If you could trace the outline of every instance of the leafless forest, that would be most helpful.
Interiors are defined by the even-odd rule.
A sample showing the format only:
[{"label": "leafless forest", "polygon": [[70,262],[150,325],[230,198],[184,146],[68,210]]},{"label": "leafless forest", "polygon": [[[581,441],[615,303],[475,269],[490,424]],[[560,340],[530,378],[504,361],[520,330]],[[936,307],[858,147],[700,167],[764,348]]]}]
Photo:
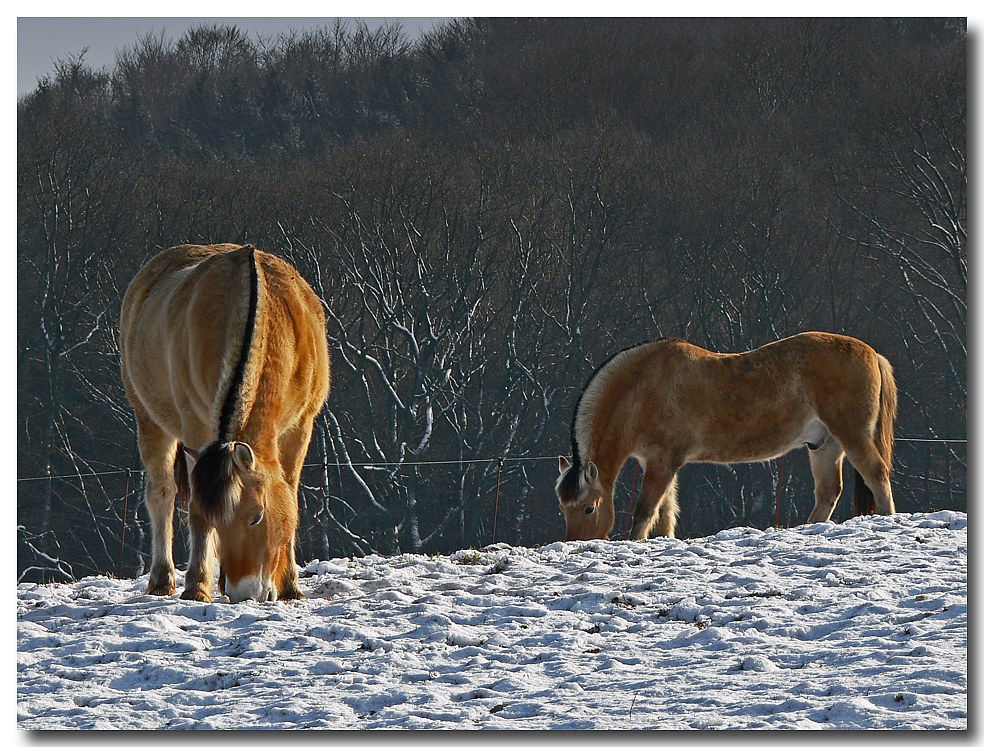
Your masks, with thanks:
[{"label": "leafless forest", "polygon": [[[374,33],[355,24],[260,40],[232,27],[201,27],[174,41],[150,36],[119,52],[113,69],[92,70],[83,57],[64,59],[18,106],[17,374],[18,578],[61,581],[97,572],[130,576],[144,572],[150,547],[133,417],[120,384],[117,327],[122,294],[137,269],[157,250],[181,242],[250,242],[293,261],[324,300],[332,358],[334,389],[316,428],[302,483],[298,558],[442,551],[497,542],[536,544],[560,539],[564,527],[553,492],[558,454],[569,454],[571,409],[586,378],[611,352],[643,340],[677,336],[719,351],[740,351],[810,328],[862,337],[894,363],[900,392],[894,495],[900,512],[966,508],[967,297],[966,20],[479,19],[452,22],[418,39],[393,26]],[[780,462],[735,466],[691,465],[681,472],[681,536],[699,536],[728,527],[802,524],[813,501],[806,453],[795,452]],[[637,475],[630,461],[616,491],[616,536],[622,536]],[[850,499],[842,499],[835,518],[849,516]]]}]

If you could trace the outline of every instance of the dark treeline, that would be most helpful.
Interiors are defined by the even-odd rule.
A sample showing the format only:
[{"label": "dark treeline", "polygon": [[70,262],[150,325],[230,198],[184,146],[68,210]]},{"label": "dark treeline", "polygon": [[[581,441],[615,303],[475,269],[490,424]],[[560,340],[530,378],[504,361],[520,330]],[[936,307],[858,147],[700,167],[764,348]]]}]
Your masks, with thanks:
[{"label": "dark treeline", "polygon": [[[120,53],[112,70],[93,71],[83,57],[66,59],[18,105],[18,575],[26,580],[64,579],[96,572],[142,573],[150,551],[133,419],[119,380],[117,329],[122,294],[137,269],[157,250],[181,242],[250,242],[293,261],[324,300],[333,364],[333,392],[315,430],[301,495],[300,559],[367,553],[440,552],[497,541],[530,545],[560,538],[563,525],[553,492],[558,454],[569,454],[569,423],[576,395],[593,368],[612,352],[642,340],[674,335],[717,350],[741,351],[802,330],[820,329],[860,336],[893,361],[900,390],[899,437],[957,440],[966,436],[966,27],[964,19],[477,19],[451,22],[416,40],[394,26],[373,32],[351,24],[258,41],[234,27],[200,27],[175,42],[151,35]],[[806,456],[797,452],[780,464],[687,467],[681,475],[681,536],[708,534],[733,525],[801,524],[813,502]],[[900,512],[966,508],[965,444],[898,442],[895,497]],[[629,464],[616,497],[619,535],[636,475]]]}]

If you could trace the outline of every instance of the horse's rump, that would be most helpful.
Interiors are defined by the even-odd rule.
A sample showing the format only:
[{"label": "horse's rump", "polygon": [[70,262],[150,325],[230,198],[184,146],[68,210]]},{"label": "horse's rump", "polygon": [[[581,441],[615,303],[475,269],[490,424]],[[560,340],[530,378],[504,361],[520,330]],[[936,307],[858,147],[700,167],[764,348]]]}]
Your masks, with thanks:
[{"label": "horse's rump", "polygon": [[212,440],[228,439],[250,406],[255,390],[243,373],[262,356],[265,337],[262,323],[256,330],[258,284],[254,276],[254,259],[252,247],[243,252],[237,245],[196,246],[182,245],[159,253],[138,273],[127,292],[121,318],[121,343],[124,379],[155,422],[180,440],[197,448]]}]

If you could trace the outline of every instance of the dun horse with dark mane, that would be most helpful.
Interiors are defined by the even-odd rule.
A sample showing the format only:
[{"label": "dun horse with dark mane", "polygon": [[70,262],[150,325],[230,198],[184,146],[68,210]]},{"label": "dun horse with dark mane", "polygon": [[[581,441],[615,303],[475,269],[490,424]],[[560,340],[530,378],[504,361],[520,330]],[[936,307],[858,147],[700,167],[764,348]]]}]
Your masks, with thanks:
[{"label": "dun horse with dark mane", "polygon": [[805,332],[741,354],[711,352],[680,340],[664,340],[642,344],[619,352],[594,371],[577,401],[571,427],[572,460],[560,457],[560,476],[555,487],[566,522],[566,539],[607,538],[614,524],[613,486],[623,464],[631,455],[644,467],[644,480],[633,519],[632,539],[646,539],[655,526],[657,534],[673,537],[677,516],[677,471],[688,462],[736,463],[768,460],[807,445],[815,484],[815,502],[809,522],[825,521],[830,517],[842,491],[842,464],[845,454],[864,481],[856,480],[855,513],[895,513],[890,482],[897,393],[891,366],[886,359],[860,340],[836,334]]},{"label": "dun horse with dark mane", "polygon": [[329,391],[329,367],[324,312],[313,290],[290,264],[248,245],[219,244],[207,246],[185,245],[170,248],[151,258],[130,284],[123,303],[121,322],[122,379],[136,415],[140,451],[146,470],[146,500],[153,531],[153,560],[147,592],[166,596],[176,591],[172,549],[175,497],[188,499],[190,557],[182,598],[211,601],[214,584],[213,567],[216,548],[220,560],[219,589],[233,601],[301,598],[293,544],[298,520],[297,489],[315,418]]}]

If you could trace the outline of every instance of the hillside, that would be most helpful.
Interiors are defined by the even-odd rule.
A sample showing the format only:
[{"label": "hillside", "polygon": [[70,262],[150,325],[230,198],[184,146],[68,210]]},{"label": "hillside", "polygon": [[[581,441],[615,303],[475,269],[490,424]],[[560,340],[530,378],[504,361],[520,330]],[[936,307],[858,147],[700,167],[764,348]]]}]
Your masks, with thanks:
[{"label": "hillside", "polygon": [[73,584],[18,585],[18,721],[26,729],[191,729],[262,728],[349,729],[967,729],[967,515],[943,512],[866,517],[779,530],[731,529],[701,539],[564,543],[528,548],[500,544],[446,555],[345,558],[307,563],[302,581],[308,599],[295,603],[195,603],[143,595],[146,579],[85,578]]},{"label": "hillside", "polygon": [[[119,50],[117,64],[103,73],[70,58],[17,105],[17,374],[18,580],[68,582],[96,574],[137,577],[147,569],[150,549],[135,421],[120,378],[119,313],[126,286],[153,253],[177,243],[250,242],[293,263],[323,301],[332,365],[332,391],[315,424],[299,497],[304,557],[443,553],[502,541],[527,546],[552,542],[560,533],[554,490],[558,454],[570,454],[570,422],[580,390],[596,366],[617,351],[646,340],[675,336],[720,353],[748,350],[808,329],[858,336],[892,362],[900,391],[893,480],[901,512],[966,511],[967,313],[966,19],[871,19],[477,18],[454,21],[417,40],[391,29],[331,26],[260,41],[233,27],[202,26],[173,41],[150,36]],[[809,516],[815,494],[805,451],[780,463],[686,467],[681,476],[680,536],[703,537],[728,527],[794,525]],[[635,465],[626,466],[618,492],[618,527],[625,527]],[[833,518],[848,518],[851,505],[843,500]]]}]

